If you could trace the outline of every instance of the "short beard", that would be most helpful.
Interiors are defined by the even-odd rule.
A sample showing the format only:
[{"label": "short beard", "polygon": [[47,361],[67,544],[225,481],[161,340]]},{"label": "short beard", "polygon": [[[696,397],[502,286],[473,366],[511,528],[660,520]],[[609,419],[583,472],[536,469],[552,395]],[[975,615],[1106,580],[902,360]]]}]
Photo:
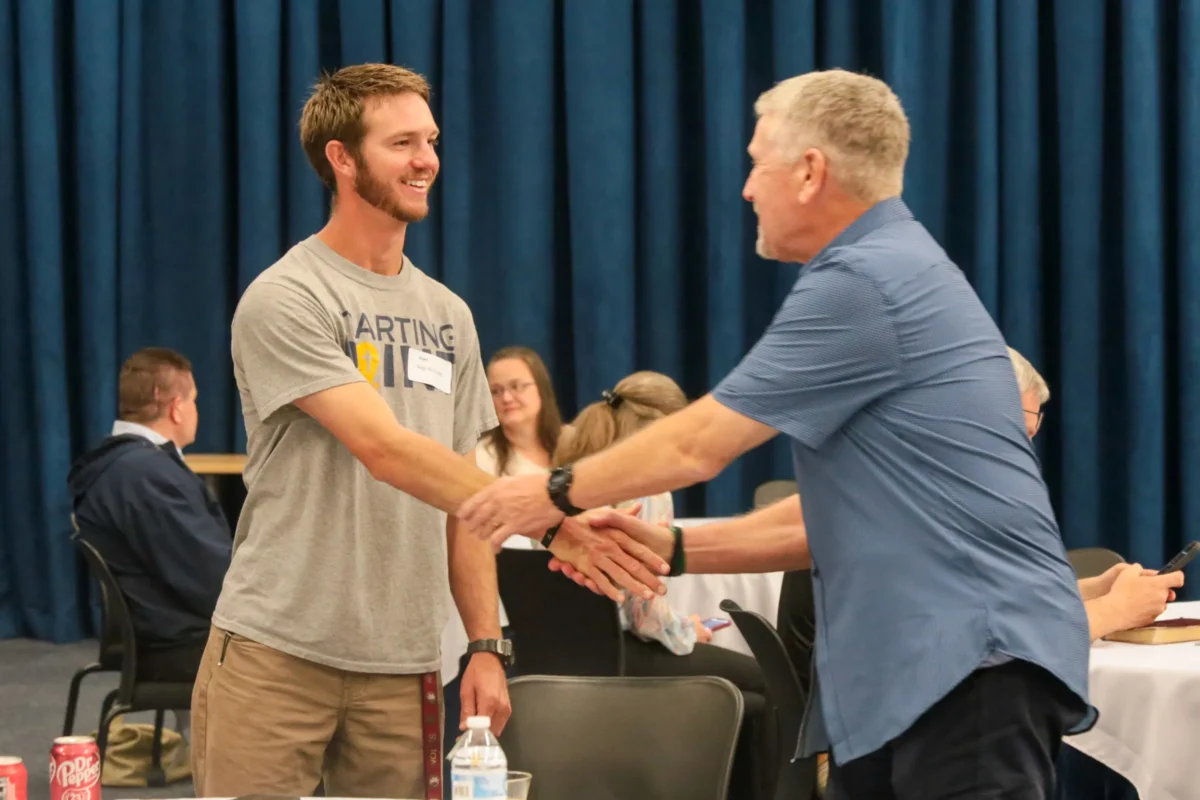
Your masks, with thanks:
[{"label": "short beard", "polygon": [[757,235],[755,249],[757,255],[766,260],[775,260],[766,242],[761,225],[757,229]]},{"label": "short beard", "polygon": [[419,212],[408,212],[397,203],[393,194],[383,182],[378,180],[371,171],[362,155],[355,152],[354,157],[357,168],[354,188],[358,195],[366,202],[400,222],[413,223],[422,221],[428,215],[428,204]]}]

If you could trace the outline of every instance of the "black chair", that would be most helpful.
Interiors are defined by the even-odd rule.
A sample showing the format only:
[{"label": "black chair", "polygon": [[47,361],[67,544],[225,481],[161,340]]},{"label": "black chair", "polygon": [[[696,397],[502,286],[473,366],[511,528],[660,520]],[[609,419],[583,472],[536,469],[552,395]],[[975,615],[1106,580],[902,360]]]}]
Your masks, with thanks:
[{"label": "black chair", "polygon": [[755,509],[762,508],[792,495],[798,494],[798,485],[795,479],[781,479],[768,481],[758,486],[754,492],[753,503]]},{"label": "black chair", "polygon": [[137,656],[136,637],[126,601],[113,574],[96,549],[77,534],[72,539],[85,558],[92,574],[100,585],[102,600],[103,629],[115,629],[121,654],[119,687],[108,694],[103,702],[97,738],[100,761],[103,766],[110,725],[118,716],[141,711],[155,711],[155,729],[152,750],[152,764],[147,776],[147,786],[166,786],[166,778],[161,764],[164,718],[166,710],[190,710],[192,683],[141,681],[137,680]]},{"label": "black chair", "polygon": [[595,594],[547,568],[551,553],[544,551],[503,549],[497,556],[497,571],[499,592],[511,625],[516,651],[515,670],[520,674],[591,676],[624,676],[624,646],[618,606],[613,601]]},{"label": "black chair", "polygon": [[1109,549],[1097,547],[1090,547],[1067,550],[1067,557],[1078,578],[1083,579],[1099,576],[1112,567],[1125,561],[1121,555]]},{"label": "black chair", "polygon": [[719,607],[728,614],[751,649],[763,672],[768,694],[777,711],[780,731],[780,748],[784,756],[774,794],[776,800],[807,800],[816,796],[817,780],[817,761],[816,757],[792,761],[791,757],[797,744],[807,699],[796,669],[778,633],[765,618],[756,613],[742,609],[734,601],[725,599]]},{"label": "black chair", "polygon": [[67,704],[62,732],[62,736],[69,736],[73,733],[78,701],[82,680],[88,675],[100,672],[120,672],[122,667],[123,653],[120,642],[120,635],[113,621],[106,616],[102,619],[99,640],[99,651],[97,660],[81,667],[72,677],[69,689]]},{"label": "black chair", "polygon": [[[67,706],[65,713],[62,736],[69,736],[73,733],[78,701],[82,680],[88,675],[100,672],[120,672],[122,663],[122,652],[119,633],[113,620],[104,614],[100,623],[99,650],[97,660],[81,667],[73,676],[69,688]],[[78,523],[73,513],[71,519],[72,526],[78,536]]]},{"label": "black chair", "polygon": [[517,677],[509,686],[513,715],[499,739],[511,769],[532,773],[531,800],[630,800],[725,800],[743,711],[742,693],[730,682],[716,677],[659,678],[587,678],[552,676]]}]

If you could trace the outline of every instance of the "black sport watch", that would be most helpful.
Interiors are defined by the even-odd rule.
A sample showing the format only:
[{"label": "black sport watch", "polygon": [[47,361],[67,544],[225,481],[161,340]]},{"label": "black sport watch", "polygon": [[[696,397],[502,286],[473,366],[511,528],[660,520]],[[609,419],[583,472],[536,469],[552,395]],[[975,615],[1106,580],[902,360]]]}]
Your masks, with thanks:
[{"label": "black sport watch", "polygon": [[481,639],[470,642],[467,647],[467,654],[483,652],[495,654],[507,670],[514,662],[513,645],[511,640],[503,639]]},{"label": "black sport watch", "polygon": [[573,471],[571,465],[567,465],[551,470],[547,484],[547,489],[551,502],[567,516],[575,516],[583,513],[585,509],[578,508],[571,503],[568,496],[573,480]]}]

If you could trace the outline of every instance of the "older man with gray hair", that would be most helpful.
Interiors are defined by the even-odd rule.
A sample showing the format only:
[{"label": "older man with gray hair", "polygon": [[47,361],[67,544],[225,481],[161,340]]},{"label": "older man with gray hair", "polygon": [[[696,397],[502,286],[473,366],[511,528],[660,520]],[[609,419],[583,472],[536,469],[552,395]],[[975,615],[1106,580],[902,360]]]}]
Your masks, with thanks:
[{"label": "older man with gray hair", "polygon": [[[1091,637],[1096,640],[1115,632],[1143,626],[1152,622],[1166,609],[1167,603],[1174,599],[1174,589],[1182,586],[1184,579],[1182,571],[1159,576],[1156,571],[1144,569],[1138,564],[1120,563],[1097,576],[1080,579],[1078,585],[1087,613]],[[1043,405],[1051,398],[1047,382],[1025,357],[1009,346],[1008,351],[1016,376],[1028,437],[1032,440],[1040,429],[1044,413]]]},{"label": "older man with gray hair", "polygon": [[[786,80],[758,98],[756,129],[748,149],[753,165],[742,194],[758,214],[760,255],[802,265],[796,283],[761,340],[715,391],[609,450],[552,472],[549,478],[507,478],[478,493],[457,510],[473,530],[549,538],[565,515],[710,479],[739,455],[783,432],[791,441],[811,559],[817,622],[816,691],[800,737],[801,756],[832,748],[831,790],[841,799],[1048,797],[1054,791],[1054,762],[1063,732],[1084,730],[1096,716],[1087,702],[1088,622],[1021,416],[1016,385],[1002,335],[963,274],[900,200],[910,132],[901,103],[885,83],[870,77],[832,69]],[[672,557],[674,572],[684,568],[682,547]]]}]

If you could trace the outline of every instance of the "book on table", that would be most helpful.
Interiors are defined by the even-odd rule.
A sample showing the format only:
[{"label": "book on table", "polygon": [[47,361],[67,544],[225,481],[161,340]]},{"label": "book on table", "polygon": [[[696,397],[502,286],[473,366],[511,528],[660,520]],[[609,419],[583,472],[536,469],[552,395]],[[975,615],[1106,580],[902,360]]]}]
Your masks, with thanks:
[{"label": "book on table", "polygon": [[1113,633],[1103,638],[1112,641],[1142,644],[1165,644],[1196,641],[1200,641],[1200,619],[1186,618],[1161,620],[1143,627]]}]

